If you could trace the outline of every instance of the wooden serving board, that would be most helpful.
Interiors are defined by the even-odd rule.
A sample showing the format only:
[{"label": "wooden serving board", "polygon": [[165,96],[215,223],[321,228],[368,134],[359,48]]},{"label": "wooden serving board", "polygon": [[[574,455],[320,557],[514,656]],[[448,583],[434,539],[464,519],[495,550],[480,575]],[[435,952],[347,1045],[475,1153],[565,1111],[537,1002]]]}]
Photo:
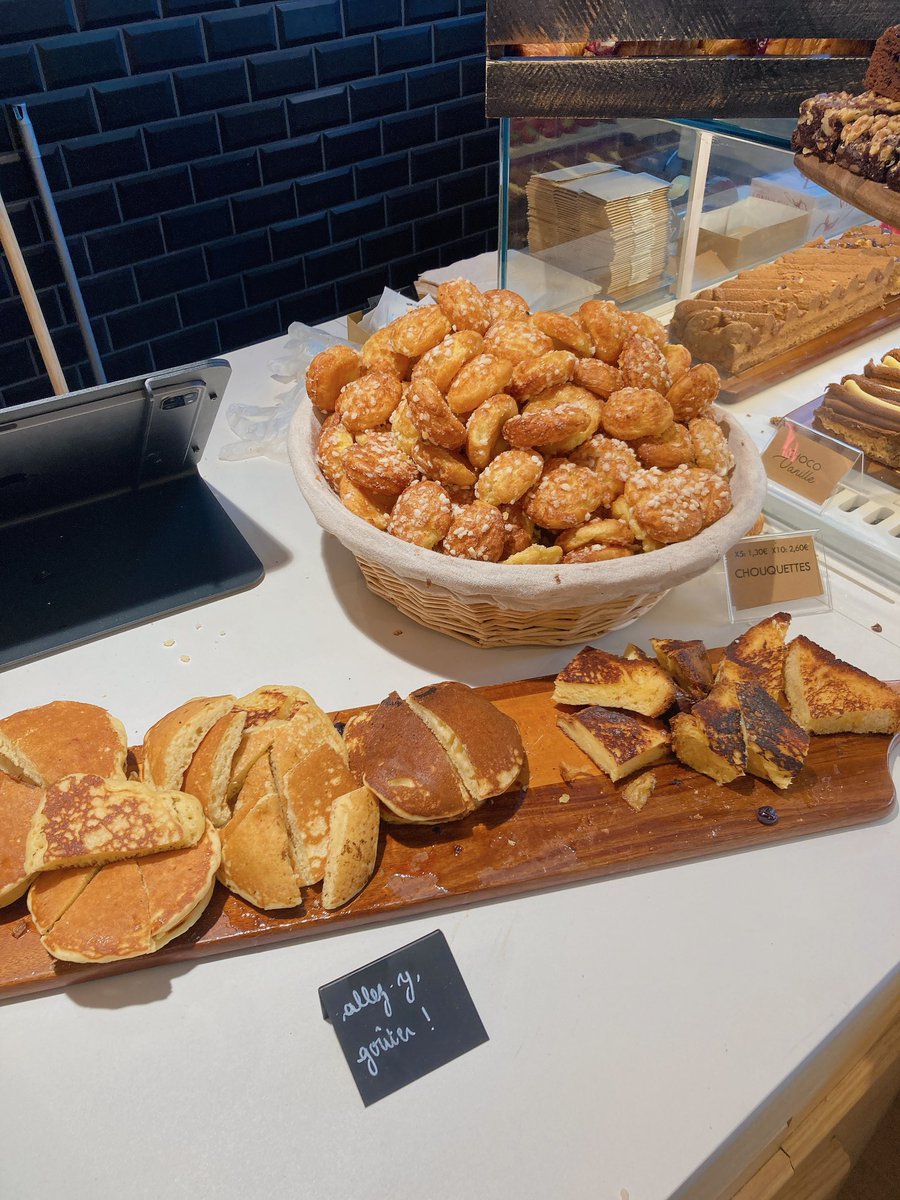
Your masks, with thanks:
[{"label": "wooden serving board", "polygon": [[833,162],[826,162],[813,155],[804,155],[799,153],[794,156],[794,165],[799,172],[834,195],[880,221],[895,228],[900,228],[900,194],[883,184],[860,176]]},{"label": "wooden serving board", "polygon": [[889,330],[900,326],[900,296],[896,296],[880,307],[867,312],[829,332],[778,355],[745,371],[732,375],[722,372],[721,390],[716,402],[727,404],[746,399],[771,386],[829,359],[838,353],[868,340],[883,330]]},{"label": "wooden serving board", "polygon": [[[492,801],[465,820],[437,826],[383,825],[376,871],[366,890],[342,910],[328,913],[320,907],[317,888],[309,889],[304,908],[273,913],[257,910],[218,885],[208,909],[192,929],[154,955],[93,966],[56,962],[43,950],[23,899],[0,912],[0,999],[48,990],[156,965],[184,961],[460,905],[749,847],[773,844],[804,835],[873,821],[887,815],[894,803],[885,736],[832,736],[813,739],[807,762],[795,785],[784,793],[750,776],[723,787],[675,762],[654,768],[659,784],[643,811],[635,813],[619,795],[622,785],[613,785],[556,726],[557,707],[552,703],[552,677],[480,688],[481,692],[519,723],[531,767],[529,785]],[[756,812],[761,805],[775,805],[781,819],[773,826],[760,825]],[[561,772],[562,765],[585,774],[566,783]],[[334,714],[343,721],[358,709]]]}]

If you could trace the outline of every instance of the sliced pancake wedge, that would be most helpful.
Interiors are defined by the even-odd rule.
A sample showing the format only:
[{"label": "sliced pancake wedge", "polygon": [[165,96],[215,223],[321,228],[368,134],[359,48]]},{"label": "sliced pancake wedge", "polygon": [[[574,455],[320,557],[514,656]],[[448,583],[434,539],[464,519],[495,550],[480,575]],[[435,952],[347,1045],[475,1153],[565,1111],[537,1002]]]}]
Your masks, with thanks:
[{"label": "sliced pancake wedge", "polygon": [[659,666],[669,673],[678,687],[690,698],[696,700],[704,698],[713,688],[713,673],[706,646],[701,640],[687,640],[650,638]]},{"label": "sliced pancake wedge", "polygon": [[289,836],[280,797],[274,791],[258,800],[235,817],[220,831],[222,854],[218,877],[224,885],[256,907],[268,910],[295,907],[301,903],[301,895],[295,872]]},{"label": "sliced pancake wedge", "polygon": [[457,773],[475,801],[479,803],[506,792],[518,778],[525,763],[525,752],[520,732],[515,721],[470,687],[456,682],[443,682],[419,689],[408,696],[406,702],[415,714],[427,725],[449,757]]},{"label": "sliced pancake wedge", "polygon": [[27,905],[38,932],[42,934],[50,930],[74,902],[101,868],[97,866],[67,868],[43,873],[35,877],[34,882],[28,891]]},{"label": "sliced pancake wedge", "polygon": [[26,843],[25,870],[31,872],[73,866],[98,865],[195,844],[204,832],[205,818],[198,800],[184,793],[158,791],[136,781],[106,781],[95,775],[71,775],[46,790],[33,819]]},{"label": "sliced pancake wedge", "polygon": [[344,755],[337,752],[331,742],[323,742],[301,753],[287,753],[292,750],[289,725],[278,737],[272,747],[271,758],[292,846],[296,878],[302,887],[317,883],[324,877],[329,844],[332,805],[337,798],[355,789],[356,783],[347,766]]},{"label": "sliced pancake wedge", "polygon": [[[207,820],[203,834],[194,846],[165,852],[136,860],[147,896],[150,931],[157,948],[169,940],[174,931],[183,932],[187,918],[192,917],[191,924],[199,917],[209,900],[221,859],[220,837],[215,827]],[[198,906],[205,900],[203,907],[196,911]]]},{"label": "sliced pancake wedge", "polygon": [[246,813],[260,800],[271,793],[277,793],[277,785],[272,767],[270,753],[266,752],[256,760],[247,775],[240,792],[235,802],[229,824],[232,828],[242,813]]},{"label": "sliced pancake wedge", "polygon": [[27,783],[39,787],[45,786],[42,776],[36,764],[18,746],[15,741],[5,735],[0,728],[0,772],[18,781]]},{"label": "sliced pancake wedge", "polygon": [[365,783],[391,812],[412,823],[434,823],[458,818],[473,810],[475,804],[469,792],[463,786],[446,753],[432,732],[395,691],[373,711],[362,728],[361,756]]},{"label": "sliced pancake wedge", "polygon": [[809,735],[787,715],[763,687],[754,683],[738,683],[736,687],[746,737],[748,773],[771,782],[780,789],[788,788],[803,767],[809,747]]},{"label": "sliced pancake wedge", "polygon": [[79,773],[99,775],[103,778],[124,779],[127,750],[127,736],[123,724],[102,707],[75,701],[55,701],[44,705],[17,712],[0,721],[0,735],[14,744],[19,755],[31,764],[38,775],[41,786],[47,786],[68,775]]},{"label": "sliced pancake wedge", "polygon": [[794,721],[808,732],[815,734],[850,733],[895,733],[900,731],[900,694],[888,685],[858,668],[839,659],[829,651],[804,636],[798,636],[788,645],[784,672],[785,690]]},{"label": "sliced pancake wedge", "polygon": [[231,777],[226,798],[229,803],[233,802],[239,793],[250,770],[259,757],[269,751],[275,731],[282,722],[289,719],[307,704],[315,702],[304,689],[288,685],[264,685],[241,697],[234,703],[235,710],[246,713],[243,735],[231,767]]},{"label": "sliced pancake wedge", "polygon": [[146,733],[144,739],[144,780],[164,790],[181,790],[185,774],[197,749],[216,723],[230,711],[235,702],[234,696],[198,697],[189,700],[160,719]]},{"label": "sliced pancake wedge", "polygon": [[672,706],[676,697],[675,685],[669,675],[654,660],[638,658],[628,659],[588,646],[578,653],[556,678],[553,699],[559,703],[623,709],[652,717],[659,716]]},{"label": "sliced pancake wedge", "polygon": [[35,813],[40,805],[43,794],[40,788],[16,779],[9,775],[0,773],[0,908],[12,903],[24,894],[35,875],[27,870],[25,864],[27,840]]},{"label": "sliced pancake wedge", "polygon": [[84,963],[100,963],[135,957],[152,952],[155,947],[151,931],[147,895],[137,860],[110,863],[95,874],[57,920],[41,937],[42,946],[54,957],[64,961]]},{"label": "sliced pancake wedge", "polygon": [[746,774],[747,764],[746,740],[741,712],[735,685],[728,683],[718,683],[707,698],[696,703],[688,713],[679,713],[671,719],[672,747],[678,760],[722,785]]},{"label": "sliced pancake wedge", "polygon": [[591,759],[614,782],[669,756],[670,733],[663,723],[652,718],[595,706],[571,714],[561,713],[556,723]]},{"label": "sliced pancake wedge", "polygon": [[363,889],[373,874],[377,855],[379,828],[379,806],[377,800],[367,787],[351,790],[334,801],[330,817],[331,834],[324,874],[322,905],[327,911],[342,907]]},{"label": "sliced pancake wedge", "polygon": [[216,722],[200,743],[184,775],[183,790],[198,797],[207,816],[215,826],[220,827],[230,819],[231,809],[227,801],[228,788],[231,777],[232,763],[241,740],[247,715],[240,710],[234,709],[223,716]]},{"label": "sliced pancake wedge", "polygon": [[785,640],[791,620],[789,613],[779,612],[759,622],[731,642],[725,649],[716,674],[716,682],[729,683],[747,682],[760,684],[776,701],[783,691]]}]

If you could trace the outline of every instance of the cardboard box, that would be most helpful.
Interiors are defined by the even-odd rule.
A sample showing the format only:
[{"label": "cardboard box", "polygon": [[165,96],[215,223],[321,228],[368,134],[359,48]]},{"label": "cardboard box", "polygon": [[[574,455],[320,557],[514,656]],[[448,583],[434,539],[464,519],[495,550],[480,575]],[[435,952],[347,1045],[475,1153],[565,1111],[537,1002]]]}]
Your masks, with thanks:
[{"label": "cardboard box", "polygon": [[773,258],[803,243],[807,237],[809,214],[791,207],[760,198],[751,196],[734,204],[702,214],[698,238],[698,254],[712,250],[729,270],[733,270]]},{"label": "cardboard box", "polygon": [[870,219],[848,203],[807,179],[794,169],[752,178],[749,194],[809,213],[808,239],[834,236],[856,224],[867,223]]},{"label": "cardboard box", "polygon": [[346,318],[347,338],[350,342],[359,345],[363,345],[372,334],[368,331],[360,327],[360,322],[365,314],[364,310],[359,310],[348,314]]}]

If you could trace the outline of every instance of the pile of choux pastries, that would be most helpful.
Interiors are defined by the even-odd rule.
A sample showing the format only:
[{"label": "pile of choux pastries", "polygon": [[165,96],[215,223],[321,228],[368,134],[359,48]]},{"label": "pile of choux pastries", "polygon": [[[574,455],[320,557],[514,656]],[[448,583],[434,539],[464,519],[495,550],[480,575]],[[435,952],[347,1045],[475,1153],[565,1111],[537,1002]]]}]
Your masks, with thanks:
[{"label": "pile of choux pastries", "polygon": [[704,363],[693,366],[686,347],[668,343],[665,327],[647,314],[621,311],[610,301],[587,300],[572,317],[548,310],[531,313],[523,297],[507,289],[483,291],[461,278],[441,285],[434,305],[416,307],[371,336],[360,351],[338,344],[316,354],[305,375],[309,400],[324,416],[315,456],[323,475],[348,509],[372,525],[410,543],[462,559],[511,564],[587,563],[627,557],[691,538],[729,512],[734,458],[711,408],[721,386],[716,368]]}]

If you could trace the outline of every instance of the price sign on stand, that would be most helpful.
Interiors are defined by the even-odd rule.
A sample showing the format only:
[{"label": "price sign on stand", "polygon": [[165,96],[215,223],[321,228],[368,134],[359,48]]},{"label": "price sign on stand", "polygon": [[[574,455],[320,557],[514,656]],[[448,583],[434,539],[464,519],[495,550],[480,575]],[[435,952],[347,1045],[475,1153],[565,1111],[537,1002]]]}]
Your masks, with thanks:
[{"label": "price sign on stand", "polygon": [[331,1022],[364,1104],[369,1105],[489,1040],[442,931],[436,931],[318,989],[324,1018]]},{"label": "price sign on stand", "polygon": [[836,439],[785,419],[763,453],[762,458],[769,480],[800,496],[821,509],[847,474],[857,466],[861,469],[863,461],[862,452]]},{"label": "price sign on stand", "polygon": [[831,610],[826,567],[817,550],[814,531],[778,535],[764,535],[744,538],[725,553],[726,592],[731,620],[748,619],[756,620],[785,608],[797,614]]}]

